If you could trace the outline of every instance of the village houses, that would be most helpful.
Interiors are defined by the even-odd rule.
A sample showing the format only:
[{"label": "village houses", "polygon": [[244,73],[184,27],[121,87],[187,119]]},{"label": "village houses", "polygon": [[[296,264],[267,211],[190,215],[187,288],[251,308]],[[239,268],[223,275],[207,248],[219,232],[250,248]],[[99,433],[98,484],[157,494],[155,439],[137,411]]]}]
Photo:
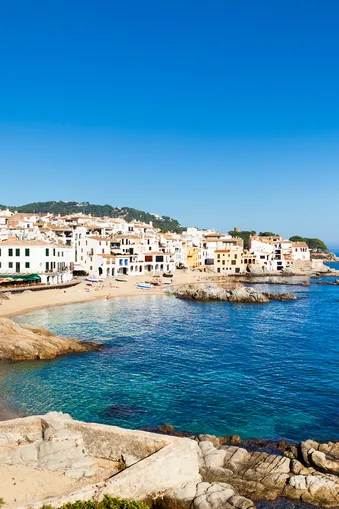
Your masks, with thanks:
[{"label": "village houses", "polygon": [[37,275],[42,283],[49,284],[63,283],[71,280],[73,276],[86,274],[94,278],[125,276],[161,275],[165,273],[172,274],[177,270],[194,270],[211,271],[221,275],[230,276],[251,273],[273,273],[305,270],[311,268],[310,251],[305,242],[293,242],[278,236],[264,236],[252,235],[249,239],[248,245],[244,246],[243,239],[211,230],[200,230],[196,228],[183,229],[180,233],[169,232],[165,233],[154,227],[152,223],[137,221],[126,222],[123,218],[97,217],[80,213],[66,216],[47,214],[20,214],[3,209],[0,213],[0,276],[6,277],[12,275],[30,274]]}]

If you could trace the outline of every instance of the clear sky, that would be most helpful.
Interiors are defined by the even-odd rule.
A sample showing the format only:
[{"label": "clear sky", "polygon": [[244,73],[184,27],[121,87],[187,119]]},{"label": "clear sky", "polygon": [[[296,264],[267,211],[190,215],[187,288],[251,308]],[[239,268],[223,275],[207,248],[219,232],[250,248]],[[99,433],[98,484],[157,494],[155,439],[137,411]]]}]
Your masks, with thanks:
[{"label": "clear sky", "polygon": [[339,167],[339,39],[338,32],[339,2],[335,0],[242,0],[124,0],[53,0],[3,0],[0,4],[0,203],[12,205],[45,200],[74,200],[133,207],[174,217],[183,224],[227,230],[235,226],[245,229],[272,230],[287,236],[295,234],[320,237],[339,246]]}]

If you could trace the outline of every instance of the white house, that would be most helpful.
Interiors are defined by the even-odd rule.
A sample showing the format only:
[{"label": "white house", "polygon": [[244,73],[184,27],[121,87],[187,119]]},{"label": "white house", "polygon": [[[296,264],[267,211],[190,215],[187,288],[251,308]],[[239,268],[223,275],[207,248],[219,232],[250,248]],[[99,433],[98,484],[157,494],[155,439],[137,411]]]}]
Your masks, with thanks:
[{"label": "white house", "polygon": [[72,274],[74,258],[74,250],[63,245],[53,244],[40,240],[25,241],[11,238],[7,240],[0,242],[0,272],[3,274],[30,274],[34,273],[39,274],[43,283],[51,284],[65,282],[72,279]]},{"label": "white house", "polygon": [[310,259],[310,251],[308,245],[304,242],[293,242],[292,245],[292,259],[295,261],[303,260],[305,261],[309,261]]}]

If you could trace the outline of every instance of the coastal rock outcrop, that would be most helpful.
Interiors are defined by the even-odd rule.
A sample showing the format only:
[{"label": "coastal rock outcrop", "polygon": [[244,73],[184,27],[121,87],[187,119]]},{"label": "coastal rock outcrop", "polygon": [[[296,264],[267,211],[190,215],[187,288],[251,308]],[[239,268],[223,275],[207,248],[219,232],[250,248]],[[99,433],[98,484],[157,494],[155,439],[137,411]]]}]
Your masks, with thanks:
[{"label": "coastal rock outcrop", "polygon": [[7,318],[0,318],[0,360],[11,361],[15,361],[45,359],[51,359],[63,354],[87,352],[99,350],[102,346],[93,342],[82,342],[76,339],[70,338],[59,337],[44,328],[20,325]]},{"label": "coastal rock outcrop", "polygon": [[337,475],[339,475],[339,442],[330,442],[322,444],[312,440],[308,440],[301,443],[300,450],[303,462],[307,465],[322,472]]},{"label": "coastal rock outcrop", "polygon": [[[273,500],[281,496],[314,504],[324,507],[337,507],[339,503],[339,477],[333,473],[338,472],[338,447],[336,443],[321,444],[311,441],[301,443],[299,447],[293,447],[285,452],[285,456],[256,451],[249,451],[244,448],[233,446],[214,445],[211,441],[205,439],[199,442],[201,473],[203,481],[211,483],[229,483],[241,496],[248,497],[252,500]],[[293,450],[300,461],[294,457]]]},{"label": "coastal rock outcrop", "polygon": [[244,497],[238,495],[232,486],[226,483],[191,482],[185,484],[182,488],[167,490],[161,499],[156,501],[155,507],[158,509],[199,509],[254,509],[255,507],[252,501]]},{"label": "coastal rock outcrop", "polygon": [[232,302],[233,303],[267,303],[271,300],[279,300],[283,301],[292,300],[296,300],[295,296],[291,294],[274,294],[261,292],[255,289],[238,284],[230,288],[223,288],[214,284],[204,284],[192,285],[184,285],[172,288],[168,291],[178,298],[183,299],[205,301],[211,300]]}]

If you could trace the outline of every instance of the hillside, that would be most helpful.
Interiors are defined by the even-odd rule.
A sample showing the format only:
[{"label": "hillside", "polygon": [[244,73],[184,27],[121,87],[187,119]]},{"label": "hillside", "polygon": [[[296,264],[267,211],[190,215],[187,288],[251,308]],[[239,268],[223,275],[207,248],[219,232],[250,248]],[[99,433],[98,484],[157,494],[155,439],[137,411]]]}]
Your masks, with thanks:
[{"label": "hillside", "polygon": [[6,206],[0,205],[0,208],[8,208],[13,211],[24,213],[33,213],[44,214],[51,213],[57,215],[59,214],[63,216],[78,213],[90,214],[99,217],[121,217],[128,221],[139,220],[148,223],[152,221],[154,226],[164,231],[172,231],[177,232],[181,231],[180,223],[176,220],[167,216],[159,216],[140,210],[129,207],[114,207],[108,204],[102,205],[91,204],[87,202],[79,203],[74,201],[70,202],[62,201],[48,201],[46,202],[36,202],[18,206]]}]

